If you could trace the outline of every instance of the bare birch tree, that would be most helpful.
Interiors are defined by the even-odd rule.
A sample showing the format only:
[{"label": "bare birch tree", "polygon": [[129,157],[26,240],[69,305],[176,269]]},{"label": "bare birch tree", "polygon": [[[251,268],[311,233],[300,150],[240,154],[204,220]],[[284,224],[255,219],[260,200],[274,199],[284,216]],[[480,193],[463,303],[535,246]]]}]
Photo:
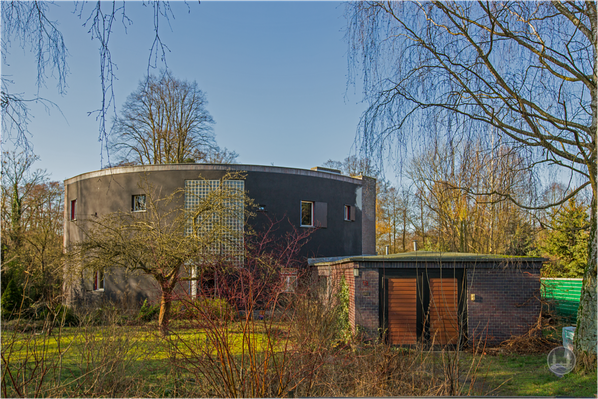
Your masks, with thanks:
[{"label": "bare birch tree", "polygon": [[[448,141],[464,137],[485,135],[494,130],[509,147],[527,151],[534,168],[550,165],[570,174],[574,186],[568,196],[556,202],[561,203],[589,186],[593,194],[589,260],[585,273],[575,343],[580,362],[594,369],[596,357],[596,270],[597,260],[596,221],[596,140],[598,97],[597,90],[598,71],[597,62],[598,24],[596,1],[565,2],[387,2],[351,2],[347,7],[351,76],[363,73],[365,98],[371,104],[361,119],[359,139],[365,157],[377,160],[401,147],[404,151],[411,140],[425,141],[425,137],[442,136]],[[509,194],[498,192],[473,194],[493,195],[495,201],[510,200],[522,207],[534,207]]]}]

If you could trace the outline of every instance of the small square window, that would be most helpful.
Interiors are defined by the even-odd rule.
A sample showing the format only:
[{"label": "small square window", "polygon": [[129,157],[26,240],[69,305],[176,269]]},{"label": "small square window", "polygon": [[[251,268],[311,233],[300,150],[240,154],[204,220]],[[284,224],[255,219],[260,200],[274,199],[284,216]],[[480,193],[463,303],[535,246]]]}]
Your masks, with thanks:
[{"label": "small square window", "polygon": [[313,227],[314,223],[313,222],[313,213],[314,203],[309,201],[302,201],[301,204],[301,226],[304,227]]},{"label": "small square window", "polygon": [[347,221],[355,221],[355,207],[350,205],[345,205],[344,208],[344,220]]},{"label": "small square window", "polygon": [[132,211],[135,212],[139,212],[146,211],[146,195],[133,195],[132,198]]},{"label": "small square window", "polygon": [[103,291],[104,289],[104,275],[103,271],[95,271],[93,277],[93,290],[96,291]]},{"label": "small square window", "polygon": [[260,212],[267,212],[266,207],[267,206],[263,204],[259,204],[257,208],[257,211]]},{"label": "small square window", "polygon": [[71,214],[70,219],[71,221],[75,221],[76,219],[76,199],[72,200],[71,201]]}]

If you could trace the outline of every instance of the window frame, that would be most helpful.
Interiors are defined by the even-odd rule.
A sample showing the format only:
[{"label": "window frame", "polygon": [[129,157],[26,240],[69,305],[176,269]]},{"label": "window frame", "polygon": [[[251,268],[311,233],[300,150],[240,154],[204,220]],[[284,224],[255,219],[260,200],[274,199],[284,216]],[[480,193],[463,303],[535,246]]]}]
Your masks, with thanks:
[{"label": "window frame", "polygon": [[355,221],[355,206],[353,205],[344,204],[344,221],[353,222]]},{"label": "window frame", "polygon": [[[131,196],[132,200],[131,205],[132,205],[131,210],[133,212],[146,212],[147,208],[147,198],[146,194],[135,194]],[[136,207],[136,198],[138,197],[144,197],[144,209],[135,209]]]},{"label": "window frame", "polygon": [[[303,201],[302,199],[300,209],[300,227],[314,227],[314,217],[315,205],[314,201]],[[304,215],[303,211],[304,207],[304,204],[309,204],[310,206],[310,224],[303,224],[304,219]]]},{"label": "window frame", "polygon": [[297,282],[297,275],[286,275],[282,278],[284,278],[283,283],[284,287],[282,292],[285,293],[295,293]]},{"label": "window frame", "polygon": [[97,291],[102,292],[105,290],[105,275],[103,271],[93,271],[93,281],[92,283],[93,287],[93,291]]},{"label": "window frame", "polygon": [[70,202],[70,221],[75,221],[77,220],[76,217],[77,199],[72,199]]},{"label": "window frame", "polygon": [[298,285],[298,276],[297,269],[291,268],[283,268],[280,275],[281,281],[281,293],[295,293]]}]

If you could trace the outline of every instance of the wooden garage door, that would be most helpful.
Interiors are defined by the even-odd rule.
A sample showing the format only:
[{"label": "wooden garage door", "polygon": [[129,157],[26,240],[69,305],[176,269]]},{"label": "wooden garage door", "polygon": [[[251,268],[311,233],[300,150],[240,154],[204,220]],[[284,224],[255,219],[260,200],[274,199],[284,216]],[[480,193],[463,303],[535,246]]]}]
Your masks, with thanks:
[{"label": "wooden garage door", "polygon": [[458,283],[456,278],[430,278],[430,303],[429,307],[430,313],[430,341],[440,345],[452,344],[456,344],[458,339],[459,329],[458,306]]},{"label": "wooden garage door", "polygon": [[398,278],[388,280],[388,319],[389,339],[391,344],[399,345],[406,344],[415,344],[417,341],[417,303],[416,278]]}]

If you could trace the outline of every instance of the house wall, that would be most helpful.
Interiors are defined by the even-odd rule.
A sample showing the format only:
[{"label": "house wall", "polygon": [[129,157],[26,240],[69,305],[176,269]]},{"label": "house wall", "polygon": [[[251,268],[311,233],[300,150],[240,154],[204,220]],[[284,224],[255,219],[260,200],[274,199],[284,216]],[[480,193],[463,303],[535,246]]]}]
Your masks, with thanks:
[{"label": "house wall", "polygon": [[[485,340],[489,343],[494,343],[506,340],[514,336],[525,334],[537,323],[540,313],[540,268],[523,270],[517,269],[467,269],[467,298],[468,332],[469,339],[474,342]],[[475,302],[471,298],[471,294],[475,294]]]},{"label": "house wall", "polygon": [[[309,241],[302,247],[300,256],[311,257],[346,256],[375,252],[375,208],[375,180],[368,178],[354,178],[330,173],[298,169],[249,165],[221,165],[182,164],[178,165],[156,165],[112,168],[88,173],[65,180],[64,244],[66,249],[71,243],[84,239],[84,230],[90,226],[89,221],[106,214],[118,211],[131,211],[132,195],[144,194],[148,182],[164,196],[184,188],[186,180],[206,179],[211,180],[221,179],[229,170],[245,172],[245,187],[247,194],[256,204],[264,207],[266,211],[257,213],[250,223],[255,230],[260,231],[269,226],[272,221],[281,221],[275,233],[281,237],[295,229],[312,231]],[[104,294],[92,296],[112,300],[129,297],[133,303],[154,297],[154,291],[146,276],[131,275],[121,276],[115,271],[112,278],[107,278]],[[301,201],[323,202],[327,204],[327,228],[300,227]],[[72,298],[84,296],[91,291],[83,284],[71,284],[78,292],[67,289],[67,295]],[[355,206],[355,221],[344,221],[344,205]],[[69,275],[75,269],[67,267],[64,274],[69,282],[87,277]],[[76,200],[76,221],[71,221],[70,208],[71,200]],[[184,194],[171,206],[183,209]]]}]

